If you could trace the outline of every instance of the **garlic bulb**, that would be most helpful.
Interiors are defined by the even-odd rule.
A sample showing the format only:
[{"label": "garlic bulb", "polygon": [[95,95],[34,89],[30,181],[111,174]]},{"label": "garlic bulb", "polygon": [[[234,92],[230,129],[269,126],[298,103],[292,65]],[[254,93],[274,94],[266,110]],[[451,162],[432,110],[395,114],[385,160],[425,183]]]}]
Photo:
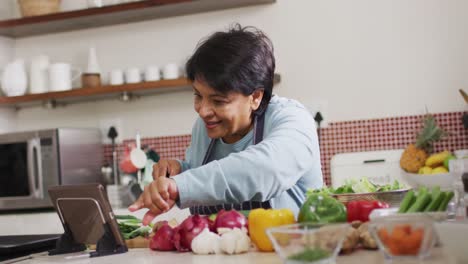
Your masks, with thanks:
[{"label": "garlic bulb", "polygon": [[220,238],[217,234],[210,232],[208,228],[205,228],[204,230],[193,239],[191,244],[192,250],[195,254],[216,254],[220,253],[220,247],[219,242]]},{"label": "garlic bulb", "polygon": [[238,228],[234,228],[229,231],[223,230],[220,241],[220,247],[223,252],[229,254],[237,254],[249,251],[250,245],[250,239],[244,230]]}]

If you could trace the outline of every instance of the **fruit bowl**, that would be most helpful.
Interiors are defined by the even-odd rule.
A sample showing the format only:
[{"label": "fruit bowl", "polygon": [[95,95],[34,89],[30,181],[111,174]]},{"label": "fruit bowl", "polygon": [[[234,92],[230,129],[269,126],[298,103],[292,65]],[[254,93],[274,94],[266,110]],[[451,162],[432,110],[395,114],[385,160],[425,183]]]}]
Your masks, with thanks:
[{"label": "fruit bowl", "polygon": [[443,190],[453,190],[453,183],[455,179],[454,175],[450,173],[434,174],[416,174],[407,172],[402,170],[401,173],[402,179],[407,182],[410,186],[414,188],[423,187],[435,187],[439,186]]},{"label": "fruit bowl", "polygon": [[369,227],[370,231],[377,243],[380,251],[381,251],[386,259],[390,260],[423,259],[430,256],[431,250],[434,246],[437,239],[434,231],[433,222],[430,218],[414,216],[402,217],[387,216],[387,217],[371,221]]},{"label": "fruit bowl", "polygon": [[334,263],[337,255],[341,249],[343,242],[350,224],[334,224],[324,225],[305,223],[300,224],[286,225],[267,229],[267,234],[273,245],[276,252],[282,259],[284,263],[299,263],[303,264],[308,263],[320,264],[329,263]]}]

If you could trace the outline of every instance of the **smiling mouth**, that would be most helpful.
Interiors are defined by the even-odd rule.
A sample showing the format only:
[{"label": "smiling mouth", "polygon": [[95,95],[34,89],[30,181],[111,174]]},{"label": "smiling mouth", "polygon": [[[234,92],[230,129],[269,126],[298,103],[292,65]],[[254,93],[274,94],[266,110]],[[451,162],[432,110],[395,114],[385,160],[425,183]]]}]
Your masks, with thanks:
[{"label": "smiling mouth", "polygon": [[205,125],[207,129],[212,129],[219,125],[221,122],[222,121],[213,122],[209,122],[205,121]]}]

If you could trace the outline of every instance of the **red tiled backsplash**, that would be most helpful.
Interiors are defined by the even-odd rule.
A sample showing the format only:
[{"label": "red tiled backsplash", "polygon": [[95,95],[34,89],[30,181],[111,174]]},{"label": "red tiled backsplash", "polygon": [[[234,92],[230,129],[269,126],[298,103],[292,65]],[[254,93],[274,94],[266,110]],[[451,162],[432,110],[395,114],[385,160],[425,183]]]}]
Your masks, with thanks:
[{"label": "red tiled backsplash", "polygon": [[[159,155],[161,159],[183,159],[185,155],[185,150],[189,145],[191,137],[190,135],[182,135],[178,136],[170,136],[151,138],[145,138],[141,140],[141,147],[147,146],[152,149],[156,151]],[[135,140],[125,140],[120,144],[116,144],[119,161],[122,159],[126,146],[131,145],[135,146]],[[104,160],[106,163],[111,164],[112,158],[112,145],[108,144],[104,144]]]},{"label": "red tiled backsplash", "polygon": [[[320,129],[320,144],[322,168],[324,179],[327,185],[330,184],[330,161],[332,156],[339,153],[383,150],[398,149],[403,149],[409,144],[414,143],[416,134],[421,128],[423,115],[376,119],[349,121],[330,123],[328,127]],[[463,112],[446,113],[434,114],[439,126],[449,132],[450,136],[443,140],[435,144],[435,151],[448,150],[453,151],[459,149],[468,149],[468,131],[464,129],[461,120]],[[142,139],[142,146],[146,145],[153,149],[159,154],[162,159],[183,159],[185,154],[185,149],[189,145],[191,136],[189,135],[182,135],[178,136],[171,136]],[[124,147],[128,144],[134,144],[134,140],[124,140],[123,143],[116,146],[120,159],[123,155]],[[111,163],[112,151],[111,145],[104,145],[105,162]]]}]

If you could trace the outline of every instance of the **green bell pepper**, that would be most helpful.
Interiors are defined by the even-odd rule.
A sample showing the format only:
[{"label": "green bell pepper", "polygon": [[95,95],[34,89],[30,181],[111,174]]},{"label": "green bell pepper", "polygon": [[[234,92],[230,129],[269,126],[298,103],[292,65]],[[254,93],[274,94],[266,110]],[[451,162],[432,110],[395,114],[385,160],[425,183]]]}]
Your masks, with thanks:
[{"label": "green bell pepper", "polygon": [[298,222],[328,223],[346,222],[347,219],[346,208],[343,204],[332,197],[327,195],[319,194],[310,194],[306,201],[302,206],[300,210],[298,218]]}]

